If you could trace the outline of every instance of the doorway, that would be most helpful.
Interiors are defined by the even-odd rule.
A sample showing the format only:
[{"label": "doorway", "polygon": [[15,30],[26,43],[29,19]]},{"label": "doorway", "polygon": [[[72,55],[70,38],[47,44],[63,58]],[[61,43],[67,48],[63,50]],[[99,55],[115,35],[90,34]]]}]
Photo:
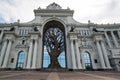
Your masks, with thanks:
[{"label": "doorway", "polygon": [[25,54],[23,51],[20,51],[18,54],[17,63],[16,68],[19,69],[23,69],[24,64]]},{"label": "doorway", "polygon": [[83,55],[85,67],[86,70],[92,70],[92,64],[90,54],[89,52],[85,51]]}]

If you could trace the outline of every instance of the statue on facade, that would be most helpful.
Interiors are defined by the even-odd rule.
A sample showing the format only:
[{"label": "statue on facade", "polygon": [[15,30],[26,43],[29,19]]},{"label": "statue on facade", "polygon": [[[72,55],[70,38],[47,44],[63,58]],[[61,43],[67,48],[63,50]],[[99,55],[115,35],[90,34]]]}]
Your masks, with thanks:
[{"label": "statue on facade", "polygon": [[39,31],[37,27],[34,27],[34,31]]},{"label": "statue on facade", "polygon": [[70,32],[74,32],[74,29],[76,28],[72,27],[71,26]]},{"label": "statue on facade", "polygon": [[93,28],[93,31],[96,32],[105,32],[103,31],[99,31],[95,28]]},{"label": "statue on facade", "polygon": [[97,32],[99,31],[95,28],[93,28],[94,33],[95,32]]},{"label": "statue on facade", "polygon": [[15,27],[12,27],[12,29],[11,27],[9,31],[15,31]]}]

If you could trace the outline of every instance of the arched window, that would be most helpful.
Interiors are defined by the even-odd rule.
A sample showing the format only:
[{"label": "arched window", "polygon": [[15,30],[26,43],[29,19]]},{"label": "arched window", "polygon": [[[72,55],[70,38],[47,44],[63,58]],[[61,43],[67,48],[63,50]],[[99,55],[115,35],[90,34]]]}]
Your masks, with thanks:
[{"label": "arched window", "polygon": [[49,68],[53,69],[66,68],[66,49],[65,45],[66,47],[65,42],[66,44],[65,37],[66,37],[65,34],[65,30],[64,26],[61,22],[53,20],[48,22],[47,22],[44,27],[43,30],[43,59],[42,57],[43,63],[43,68]]},{"label": "arched window", "polygon": [[25,55],[23,51],[20,51],[18,55],[17,64],[17,68],[23,68]]},{"label": "arched window", "polygon": [[91,60],[90,55],[88,52],[84,52],[84,56],[83,54],[84,59],[85,67],[87,70],[91,70],[92,68],[92,64]]}]

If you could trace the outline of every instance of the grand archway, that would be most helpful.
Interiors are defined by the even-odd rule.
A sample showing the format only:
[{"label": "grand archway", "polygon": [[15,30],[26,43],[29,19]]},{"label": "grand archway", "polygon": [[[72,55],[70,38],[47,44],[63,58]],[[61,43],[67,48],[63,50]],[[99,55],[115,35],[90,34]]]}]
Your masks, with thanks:
[{"label": "grand archway", "polygon": [[66,68],[66,52],[65,37],[65,29],[63,25],[63,24],[58,21],[52,20],[54,21],[50,21],[46,23],[43,29],[43,59],[42,57],[43,63],[43,68],[57,69],[62,68]]}]

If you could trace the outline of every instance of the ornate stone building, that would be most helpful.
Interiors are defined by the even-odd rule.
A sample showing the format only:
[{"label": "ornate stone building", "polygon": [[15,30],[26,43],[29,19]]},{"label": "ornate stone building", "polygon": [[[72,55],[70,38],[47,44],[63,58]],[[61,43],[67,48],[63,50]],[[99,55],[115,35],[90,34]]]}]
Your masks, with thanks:
[{"label": "ornate stone building", "polygon": [[[35,10],[34,11],[35,17],[32,21],[25,23],[20,23],[20,21],[14,23],[6,24],[7,23],[0,24],[0,69],[14,69],[18,68],[25,69],[41,69],[45,68],[43,64],[49,64],[49,60],[48,58],[48,63],[43,61],[45,60],[44,55],[45,51],[44,44],[44,37],[45,31],[50,28],[49,27],[53,26],[57,26],[54,28],[59,28],[63,31],[65,40],[64,54],[60,59],[60,64],[61,66],[62,64],[65,69],[91,69],[95,70],[102,69],[111,69],[120,71],[120,24],[95,24],[88,21],[88,23],[80,23],[76,21],[73,19],[73,15],[74,11],[69,9],[62,9],[58,4],[55,3],[49,4],[46,9],[37,8],[39,9]],[[63,63],[62,61],[63,58]]]}]

